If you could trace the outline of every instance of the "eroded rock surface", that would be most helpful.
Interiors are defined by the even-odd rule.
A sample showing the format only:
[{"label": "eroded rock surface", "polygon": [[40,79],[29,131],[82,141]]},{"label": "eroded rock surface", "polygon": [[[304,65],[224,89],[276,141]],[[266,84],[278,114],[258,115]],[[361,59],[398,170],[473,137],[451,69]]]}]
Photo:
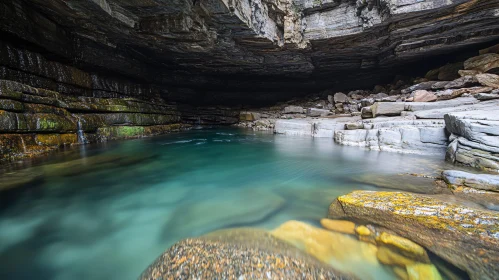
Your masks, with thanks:
[{"label": "eroded rock surface", "polygon": [[197,239],[187,239],[179,242],[166,251],[152,264],[147,268],[139,278],[145,280],[170,279],[303,279],[355,279],[354,277],[339,272],[308,255],[291,245],[281,240],[264,231],[249,229],[235,229],[212,233]]},{"label": "eroded rock surface", "polygon": [[499,118],[497,106],[492,106],[486,110],[468,111],[445,114],[446,129],[452,134],[451,141],[447,150],[447,159],[453,162],[474,167],[499,172]]},{"label": "eroded rock surface", "polygon": [[498,212],[477,209],[441,200],[428,196],[408,193],[392,192],[355,191],[347,195],[339,197],[329,208],[329,218],[346,218],[360,220],[385,227],[421,245],[451,263],[464,270],[474,279],[495,279],[499,273],[499,269],[496,264],[499,260],[499,216]]}]

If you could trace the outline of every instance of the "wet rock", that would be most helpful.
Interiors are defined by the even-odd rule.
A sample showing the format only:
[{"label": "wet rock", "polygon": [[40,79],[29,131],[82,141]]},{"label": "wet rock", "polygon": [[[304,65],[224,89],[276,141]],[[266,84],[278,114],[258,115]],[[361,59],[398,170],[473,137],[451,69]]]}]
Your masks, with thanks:
[{"label": "wet rock", "polygon": [[[347,235],[333,232],[323,229],[314,227],[304,223],[296,221],[290,221],[283,224],[271,232],[273,236],[290,243],[299,248],[303,248],[304,251],[325,263],[332,265],[336,269],[345,272],[350,272],[361,279],[369,278],[373,273],[379,275],[384,271],[376,256],[377,248],[372,244],[359,241]],[[359,260],[362,264],[362,269],[358,268]]]},{"label": "wet rock", "polygon": [[443,178],[448,184],[461,185],[473,188],[484,190],[495,191],[499,192],[499,175],[481,174],[475,174],[462,171],[454,170],[446,170],[441,173]]},{"label": "wet rock", "polygon": [[441,280],[442,278],[439,272],[435,266],[434,265],[426,264],[412,264],[406,266],[408,277],[409,280],[425,279],[432,280]]},{"label": "wet rock", "polygon": [[284,109],[284,113],[287,114],[299,113],[300,114],[304,112],[304,109],[302,107],[298,106],[286,106]]},{"label": "wet rock", "polygon": [[377,236],[376,239],[377,244],[389,248],[394,251],[399,253],[404,256],[414,261],[412,262],[430,263],[429,257],[424,248],[417,244],[412,241],[402,237],[384,232],[383,232]]},{"label": "wet rock", "polygon": [[32,168],[1,174],[0,179],[0,192],[5,191],[16,188],[25,187],[34,184],[38,181],[41,181],[43,178],[43,173],[35,169]]},{"label": "wet rock", "polygon": [[498,212],[480,210],[457,204],[436,199],[429,196],[408,193],[393,192],[356,191],[340,197],[329,207],[329,218],[343,218],[356,219],[379,225],[388,228],[401,236],[409,239],[421,245],[447,261],[464,270],[474,279],[494,279],[499,272],[499,268],[495,264],[499,259],[499,223],[497,223],[499,216]]},{"label": "wet rock", "polygon": [[437,100],[437,97],[432,93],[425,90],[418,90],[413,92],[414,96],[413,102],[432,102]]},{"label": "wet rock", "polygon": [[[204,204],[188,203],[184,204],[176,210],[172,218],[165,227],[167,228],[169,233],[181,236],[186,236],[195,234],[198,229],[216,230],[242,224],[249,224],[258,222],[268,217],[280,209],[285,203],[285,199],[274,193],[261,189],[254,189],[245,191],[240,195],[231,197],[232,193],[228,192],[208,200]],[[229,200],[224,198],[227,196],[232,198]],[[199,234],[204,232],[197,232]]]},{"label": "wet rock", "polygon": [[233,229],[231,230],[220,231],[195,239],[186,239],[175,244],[155,260],[142,274],[138,279],[145,280],[170,279],[299,279],[304,278],[309,279],[354,279],[348,275],[337,271],[306,254],[289,244],[276,238],[267,232],[249,229]]},{"label": "wet rock", "polygon": [[430,178],[409,175],[389,174],[366,174],[354,178],[353,181],[364,184],[373,185],[382,188],[406,191],[418,193],[429,194],[441,193],[443,191],[434,184],[434,179]]},{"label": "wet rock", "polygon": [[467,70],[476,70],[481,72],[484,73],[488,72],[496,68],[499,68],[499,54],[491,53],[486,53],[469,59],[464,62],[464,69]]},{"label": "wet rock", "polygon": [[476,76],[476,80],[477,79],[479,83],[487,87],[491,87],[494,88],[499,89],[499,75],[491,74],[479,74],[477,75]]},{"label": "wet rock", "polygon": [[321,219],[320,222],[322,226],[326,229],[337,232],[341,233],[350,234],[354,234],[355,232],[355,223],[354,223],[350,221],[341,220]]},{"label": "wet rock", "polygon": [[482,206],[487,209],[499,211],[499,192],[487,191],[469,187],[457,185],[451,185],[450,188],[453,194],[457,197],[459,197],[467,200]]},{"label": "wet rock", "polygon": [[479,82],[478,81],[475,76],[465,76],[461,77],[448,83],[445,87],[445,89],[449,89],[462,88],[469,87],[477,84]]}]

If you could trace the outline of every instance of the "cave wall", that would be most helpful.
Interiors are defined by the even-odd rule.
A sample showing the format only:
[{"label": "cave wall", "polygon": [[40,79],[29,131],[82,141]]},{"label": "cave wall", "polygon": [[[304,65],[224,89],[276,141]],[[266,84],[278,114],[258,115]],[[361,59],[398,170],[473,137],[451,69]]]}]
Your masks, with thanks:
[{"label": "cave wall", "polygon": [[415,75],[451,60],[458,61],[461,53],[499,40],[499,0],[373,0],[361,1],[339,0],[150,0],[0,0],[0,133],[2,144],[0,157],[11,158],[57,148],[61,145],[149,135],[180,129],[187,125],[231,124],[237,122],[240,109],[267,105],[324,91],[366,88],[391,80],[398,74]]}]

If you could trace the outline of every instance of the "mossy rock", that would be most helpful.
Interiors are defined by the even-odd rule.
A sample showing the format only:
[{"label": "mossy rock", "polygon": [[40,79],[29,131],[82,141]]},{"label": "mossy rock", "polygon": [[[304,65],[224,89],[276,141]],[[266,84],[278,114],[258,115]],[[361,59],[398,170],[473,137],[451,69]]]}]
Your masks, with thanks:
[{"label": "mossy rock", "polygon": [[429,250],[450,263],[465,271],[474,279],[494,279],[499,273],[499,245],[499,212],[478,209],[448,201],[443,201],[432,196],[400,192],[355,191],[349,194],[339,197],[329,208],[329,218],[353,219],[375,224],[389,229],[401,236],[413,241]]}]

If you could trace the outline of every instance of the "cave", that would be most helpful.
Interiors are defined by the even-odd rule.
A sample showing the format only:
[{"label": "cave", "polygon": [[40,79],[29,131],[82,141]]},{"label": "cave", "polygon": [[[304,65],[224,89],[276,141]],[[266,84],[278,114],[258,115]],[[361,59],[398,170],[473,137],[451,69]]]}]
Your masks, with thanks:
[{"label": "cave", "polygon": [[499,279],[499,77],[499,0],[0,0],[0,279],[134,279],[378,279]]}]

